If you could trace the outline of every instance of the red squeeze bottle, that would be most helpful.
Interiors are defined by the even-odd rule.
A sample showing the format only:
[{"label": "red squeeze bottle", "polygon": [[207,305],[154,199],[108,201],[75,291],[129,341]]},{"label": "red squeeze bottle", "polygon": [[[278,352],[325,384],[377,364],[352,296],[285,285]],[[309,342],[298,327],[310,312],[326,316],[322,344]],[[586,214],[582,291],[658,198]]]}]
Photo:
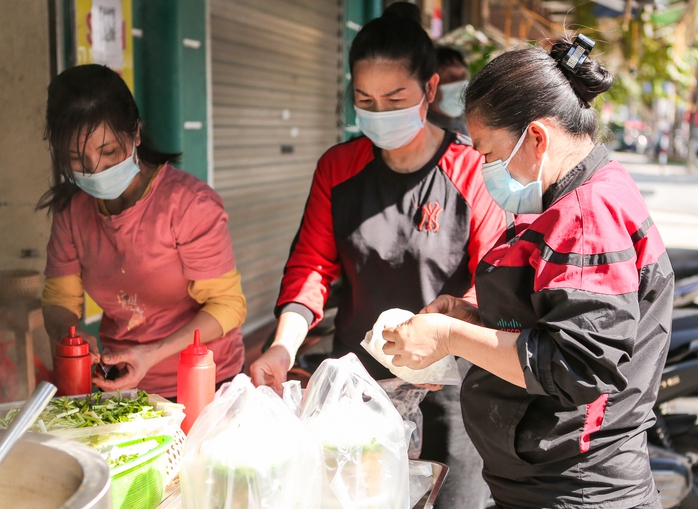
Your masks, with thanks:
[{"label": "red squeeze bottle", "polygon": [[200,330],[195,330],[193,343],[181,352],[178,366],[177,385],[177,402],[184,405],[185,418],[180,426],[186,435],[204,407],[214,400],[216,379],[216,366],[213,359],[213,352],[200,342]]},{"label": "red squeeze bottle", "polygon": [[76,326],[70,326],[69,334],[63,337],[60,342],[56,344],[53,361],[54,369],[54,381],[57,388],[56,396],[87,394],[92,391],[91,377],[91,358],[89,350],[89,344],[76,334]]}]

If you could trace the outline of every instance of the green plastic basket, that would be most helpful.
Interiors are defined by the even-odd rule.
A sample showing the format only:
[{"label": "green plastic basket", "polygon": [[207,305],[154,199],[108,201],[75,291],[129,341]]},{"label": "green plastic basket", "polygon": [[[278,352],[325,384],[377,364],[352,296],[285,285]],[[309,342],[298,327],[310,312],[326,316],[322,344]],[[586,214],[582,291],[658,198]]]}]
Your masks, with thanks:
[{"label": "green plastic basket", "polygon": [[160,504],[166,484],[167,451],[174,441],[171,436],[154,436],[130,441],[119,444],[115,447],[124,447],[153,440],[158,441],[158,446],[144,454],[111,470],[112,479],[111,488],[113,509],[154,509]]}]

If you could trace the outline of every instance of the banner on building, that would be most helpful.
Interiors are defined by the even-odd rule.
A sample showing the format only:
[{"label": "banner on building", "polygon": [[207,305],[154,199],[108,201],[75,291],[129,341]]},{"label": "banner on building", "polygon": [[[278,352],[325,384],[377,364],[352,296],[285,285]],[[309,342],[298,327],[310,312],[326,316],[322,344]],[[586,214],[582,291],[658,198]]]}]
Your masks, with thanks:
[{"label": "banner on building", "polygon": [[77,65],[96,63],[106,65],[119,73],[132,91],[134,90],[132,24],[132,0],[74,0],[76,39]]}]

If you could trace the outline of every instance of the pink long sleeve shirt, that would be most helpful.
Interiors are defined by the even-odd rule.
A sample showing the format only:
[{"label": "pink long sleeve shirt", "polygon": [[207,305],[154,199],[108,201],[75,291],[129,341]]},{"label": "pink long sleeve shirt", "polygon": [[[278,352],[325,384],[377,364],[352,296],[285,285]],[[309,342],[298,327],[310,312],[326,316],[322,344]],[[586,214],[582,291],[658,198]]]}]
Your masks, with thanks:
[{"label": "pink long sleeve shirt", "polygon": [[[51,234],[47,249],[46,277],[60,277],[81,273],[86,291],[104,311],[99,334],[103,346],[115,352],[134,345],[162,339],[191,321],[203,306],[188,295],[188,282],[216,278],[234,269],[235,261],[227,223],[228,218],[220,198],[209,186],[192,176],[169,165],[164,165],[153,179],[150,191],[132,207],[117,215],[107,216],[100,212],[98,200],[82,191],[75,195],[66,209],[54,215]],[[214,353],[218,381],[239,373],[244,361],[244,348],[239,327],[206,344]],[[139,385],[140,389],[169,397],[176,395],[177,354],[163,360],[150,369]]]}]

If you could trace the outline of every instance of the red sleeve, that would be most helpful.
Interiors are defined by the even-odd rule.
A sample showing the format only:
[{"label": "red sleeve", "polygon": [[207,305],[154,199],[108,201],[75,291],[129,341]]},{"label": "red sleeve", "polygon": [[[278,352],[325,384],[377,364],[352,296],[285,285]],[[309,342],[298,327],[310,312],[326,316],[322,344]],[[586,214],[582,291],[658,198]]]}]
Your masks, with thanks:
[{"label": "red sleeve", "polygon": [[313,316],[308,325],[312,328],[322,319],[324,304],[328,296],[331,283],[339,277],[341,271],[334,237],[331,204],[332,176],[333,167],[331,154],[332,149],[319,160],[314,176],[300,227],[291,249],[290,255],[285,267],[276,309],[277,316],[286,304],[299,304],[309,310]]},{"label": "red sleeve", "polygon": [[47,261],[45,273],[46,277],[53,278],[79,274],[81,273],[81,267],[71,225],[71,206],[69,206],[62,211],[54,213],[49,241],[47,247]]},{"label": "red sleeve", "polygon": [[[470,226],[470,237],[468,241],[468,252],[469,258],[468,267],[473,279],[471,288],[474,287],[475,272],[478,264],[484,256],[495,244],[506,228],[506,214],[492,199],[484,184],[481,169],[484,158],[470,146],[452,145],[450,150],[444,155],[443,167],[465,200],[471,211]],[[468,291],[465,296],[466,300],[472,304],[477,305],[474,291]]]}]

